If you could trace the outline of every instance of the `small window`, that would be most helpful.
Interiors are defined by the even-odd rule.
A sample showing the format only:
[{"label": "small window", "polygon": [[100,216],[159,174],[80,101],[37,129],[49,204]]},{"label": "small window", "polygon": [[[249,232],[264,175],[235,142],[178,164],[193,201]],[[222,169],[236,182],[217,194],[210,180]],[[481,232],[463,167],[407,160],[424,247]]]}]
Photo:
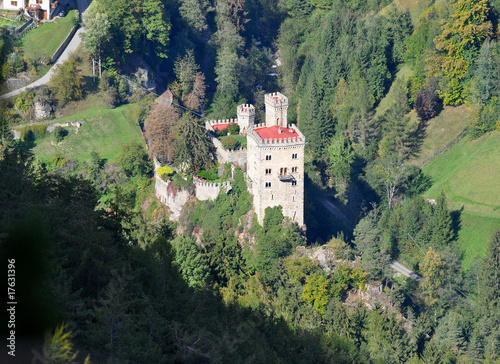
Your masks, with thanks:
[{"label": "small window", "polygon": [[267,175],[271,174],[271,169],[265,169],[265,174]]},{"label": "small window", "polygon": [[292,186],[297,186],[297,181],[295,180],[293,181],[292,182]]},{"label": "small window", "polygon": [[280,175],[285,176],[283,175],[287,175],[287,168],[281,168],[280,171]]},{"label": "small window", "polygon": [[292,159],[297,159],[298,158],[298,154],[297,153],[293,153],[292,155]]},{"label": "small window", "polygon": [[16,6],[17,7],[18,6],[18,2],[16,1],[11,1],[11,6]]},{"label": "small window", "polygon": [[298,171],[298,167],[292,167],[292,173],[297,173]]},{"label": "small window", "polygon": [[266,182],[265,185],[266,188],[271,188],[271,182]]},{"label": "small window", "polygon": [[36,0],[36,4],[42,5],[43,4],[43,0]]},{"label": "small window", "polygon": [[271,159],[271,155],[266,155],[265,159],[266,157],[266,161],[270,161]]},{"label": "small window", "polygon": [[292,202],[296,201],[295,200],[295,196],[292,196]]}]

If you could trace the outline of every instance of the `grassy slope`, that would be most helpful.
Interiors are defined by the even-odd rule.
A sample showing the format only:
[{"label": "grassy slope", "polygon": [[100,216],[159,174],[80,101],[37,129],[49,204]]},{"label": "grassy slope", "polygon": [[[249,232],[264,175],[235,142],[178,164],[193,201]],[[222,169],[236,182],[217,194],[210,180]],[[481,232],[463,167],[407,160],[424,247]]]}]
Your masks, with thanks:
[{"label": "grassy slope", "polygon": [[52,56],[53,54],[61,44],[69,33],[73,26],[72,20],[75,16],[75,10],[71,10],[65,17],[57,19],[51,22],[44,23],[39,27],[28,32],[24,37],[20,39],[18,45],[26,56],[31,59],[34,59],[43,56]]},{"label": "grassy slope", "polygon": [[443,147],[456,137],[469,123],[471,110],[467,106],[463,105],[462,106],[456,107],[446,106],[438,116],[428,121],[426,129],[426,136],[421,147],[418,157],[410,161],[410,164],[417,164],[429,157],[436,151]]},{"label": "grassy slope", "polygon": [[136,140],[142,144],[144,143],[140,128],[135,121],[130,118],[131,105],[126,105],[115,109],[102,109],[90,108],[83,112],[57,120],[57,122],[64,122],[101,117],[97,119],[88,121],[75,133],[75,127],[72,126],[65,128],[70,132],[61,143],[56,143],[52,134],[47,135],[45,138],[36,141],[36,145],[32,151],[37,157],[43,161],[47,161],[52,155],[60,151],[67,157],[81,161],[89,161],[92,150],[98,152],[102,158],[106,159],[111,162],[115,162],[120,152],[120,146],[128,141]]},{"label": "grassy slope", "polygon": [[423,169],[424,173],[430,176],[433,180],[433,186],[423,195],[427,198],[437,198],[441,190],[444,190],[449,200],[450,206],[455,209],[460,209],[463,205],[462,222],[462,227],[460,231],[458,244],[464,252],[464,266],[467,268],[474,256],[483,254],[486,248],[486,244],[491,237],[494,230],[500,228],[500,189],[498,185],[500,178],[500,133],[495,131],[475,140],[471,140],[467,137],[429,162]]}]

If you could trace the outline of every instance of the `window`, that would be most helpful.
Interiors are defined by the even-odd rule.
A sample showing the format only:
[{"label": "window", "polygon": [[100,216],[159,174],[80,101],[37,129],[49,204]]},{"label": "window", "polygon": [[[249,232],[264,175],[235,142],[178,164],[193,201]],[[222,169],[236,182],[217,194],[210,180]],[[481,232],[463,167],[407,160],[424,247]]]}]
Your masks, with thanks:
[{"label": "window", "polygon": [[18,2],[16,1],[11,1],[11,6],[16,6],[17,7],[18,6]]},{"label": "window", "polygon": [[265,174],[267,175],[271,174],[271,169],[265,169]]},{"label": "window", "polygon": [[282,176],[287,175],[287,168],[281,168],[280,171],[280,175]]},{"label": "window", "polygon": [[271,155],[266,155],[265,159],[266,157],[266,161],[270,161],[271,159]]},{"label": "window", "polygon": [[292,173],[297,173],[298,171],[298,167],[292,167]]},{"label": "window", "polygon": [[292,155],[292,159],[297,159],[298,158],[298,154],[297,153],[293,153]]},{"label": "window", "polygon": [[271,182],[266,182],[265,185],[266,188],[271,188]]},{"label": "window", "polygon": [[36,0],[36,4],[38,4],[42,5],[43,4],[43,0]]},{"label": "window", "polygon": [[297,181],[295,180],[294,181],[293,180],[291,184],[293,185],[291,186],[297,186]]}]

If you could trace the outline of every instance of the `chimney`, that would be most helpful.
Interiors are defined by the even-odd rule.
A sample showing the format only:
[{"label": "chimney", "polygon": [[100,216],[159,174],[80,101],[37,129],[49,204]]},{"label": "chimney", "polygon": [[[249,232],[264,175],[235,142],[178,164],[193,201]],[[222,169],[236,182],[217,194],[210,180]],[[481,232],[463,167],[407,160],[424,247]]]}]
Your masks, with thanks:
[{"label": "chimney", "polygon": [[282,132],[281,127],[278,128],[278,133],[281,134]]}]

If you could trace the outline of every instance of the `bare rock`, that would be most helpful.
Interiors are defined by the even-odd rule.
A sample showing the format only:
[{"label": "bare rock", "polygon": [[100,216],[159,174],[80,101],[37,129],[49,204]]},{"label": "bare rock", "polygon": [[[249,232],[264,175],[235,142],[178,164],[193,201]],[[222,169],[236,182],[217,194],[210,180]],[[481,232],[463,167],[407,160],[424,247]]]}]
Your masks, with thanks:
[{"label": "bare rock", "polygon": [[50,117],[53,111],[53,109],[51,105],[48,101],[41,99],[39,99],[34,105],[34,114],[35,120],[39,120],[46,119]]},{"label": "bare rock", "polygon": [[[156,85],[153,79],[153,72],[149,66],[143,61],[141,61],[134,75],[137,81],[142,87],[142,88],[146,89],[151,92],[155,92],[156,94]],[[133,87],[132,85],[132,89],[138,86]],[[129,87],[131,86],[130,84]]]}]

